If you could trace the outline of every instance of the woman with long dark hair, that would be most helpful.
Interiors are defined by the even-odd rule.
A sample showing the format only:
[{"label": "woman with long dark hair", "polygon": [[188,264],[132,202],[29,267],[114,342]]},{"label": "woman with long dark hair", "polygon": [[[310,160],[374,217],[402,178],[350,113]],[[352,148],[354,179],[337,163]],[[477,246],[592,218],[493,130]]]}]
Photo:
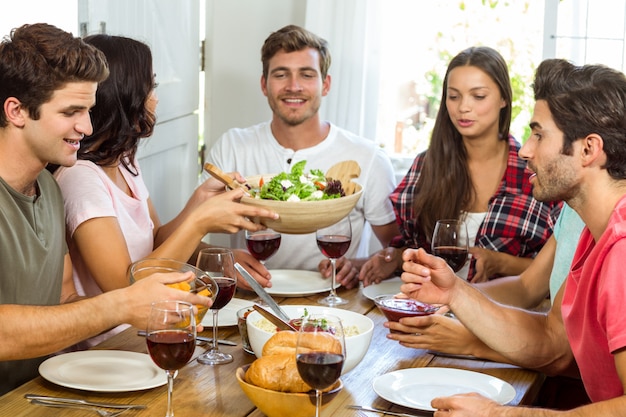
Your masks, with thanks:
[{"label": "woman with long dark hair", "polygon": [[464,219],[469,230],[472,259],[458,274],[475,283],[500,276],[517,275],[525,269],[549,237],[560,206],[556,203],[541,203],[532,198],[532,188],[528,180],[531,173],[526,168],[526,163],[518,155],[520,144],[509,134],[512,106],[512,91],[506,62],[497,51],[488,47],[470,47],[452,58],[445,75],[441,102],[428,150],[418,155],[409,171],[391,196],[402,235],[392,241],[391,247],[372,257],[361,269],[360,277],[365,285],[387,278],[401,268],[401,253],[404,248],[423,248],[430,251],[431,239],[436,222],[440,219]]},{"label": "woman with long dark hair", "polygon": [[96,103],[92,110],[93,132],[81,140],[77,163],[72,168],[61,167],[54,173],[63,193],[65,203],[68,245],[74,266],[73,277],[80,294],[90,296],[129,285],[127,270],[132,262],[145,258],[170,258],[185,262],[191,259],[206,234],[213,232],[234,232],[241,229],[256,230],[263,228],[247,219],[257,216],[274,217],[273,213],[241,204],[242,190],[225,192],[222,184],[211,178],[196,189],[181,213],[167,224],[161,224],[144,182],[136,154],[140,141],[152,134],[156,122],[155,111],[158,102],[150,48],[146,44],[126,37],[103,35],[85,37],[86,42],[100,49],[106,55],[111,75],[97,88]]}]

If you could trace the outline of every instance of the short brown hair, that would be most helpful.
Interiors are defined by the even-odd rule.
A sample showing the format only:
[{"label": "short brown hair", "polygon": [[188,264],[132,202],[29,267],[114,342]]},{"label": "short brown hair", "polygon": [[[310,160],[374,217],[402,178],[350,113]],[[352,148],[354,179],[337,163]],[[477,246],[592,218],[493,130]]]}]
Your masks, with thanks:
[{"label": "short brown hair", "polygon": [[[55,91],[63,87],[66,83],[84,81],[100,83],[108,77],[109,72],[106,59],[102,52],[69,33],[49,24],[39,23],[38,24],[24,25],[13,30],[0,44],[0,103],[4,103],[9,97],[16,97],[28,111],[31,118],[37,121],[41,105],[49,101]],[[0,127],[4,127],[8,124],[4,111],[0,111]]]},{"label": "short brown hair", "polygon": [[328,46],[328,42],[324,39],[301,27],[294,25],[288,25],[271,34],[265,41],[261,51],[261,56],[263,67],[263,76],[267,79],[269,68],[269,61],[275,54],[281,50],[288,52],[294,52],[309,48],[315,49],[319,52],[320,58],[320,71],[323,79],[326,79],[331,62],[331,58]]}]

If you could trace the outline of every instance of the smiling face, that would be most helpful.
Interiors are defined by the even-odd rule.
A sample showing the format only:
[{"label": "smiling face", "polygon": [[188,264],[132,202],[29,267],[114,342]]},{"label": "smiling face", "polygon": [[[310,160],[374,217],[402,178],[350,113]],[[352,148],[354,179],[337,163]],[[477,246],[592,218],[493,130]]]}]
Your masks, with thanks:
[{"label": "smiling face", "polygon": [[533,196],[540,201],[554,201],[563,200],[567,201],[576,195],[579,189],[579,177],[576,167],[576,156],[581,145],[579,140],[573,143],[573,155],[567,155],[563,153],[563,132],[556,126],[548,105],[544,100],[538,100],[535,105],[534,112],[530,125],[532,130],[530,136],[519,152],[520,157],[527,160],[529,169],[535,173],[531,176],[530,181],[533,186]]},{"label": "smiling face", "polygon": [[28,149],[31,153],[31,157],[38,159],[43,165],[50,163],[65,166],[71,166],[76,162],[80,141],[84,135],[92,134],[92,126],[89,111],[95,103],[95,95],[98,83],[92,82],[71,82],[53,93],[52,99],[41,106],[39,120],[34,120],[26,116],[23,130]]},{"label": "smiling face", "polygon": [[330,86],[330,77],[322,78],[320,70],[320,59],[319,52],[311,47],[302,50],[288,53],[283,50],[279,51],[270,59],[267,79],[261,78],[262,91],[267,98],[275,120],[279,120],[290,126],[296,126],[318,116],[318,111],[321,104],[321,98],[327,94]]},{"label": "smiling face", "polygon": [[492,135],[498,137],[500,110],[506,106],[506,102],[502,97],[499,87],[489,75],[477,67],[473,66],[460,66],[451,70],[448,75],[446,97],[446,105],[451,121],[455,127],[464,138],[482,137]]}]

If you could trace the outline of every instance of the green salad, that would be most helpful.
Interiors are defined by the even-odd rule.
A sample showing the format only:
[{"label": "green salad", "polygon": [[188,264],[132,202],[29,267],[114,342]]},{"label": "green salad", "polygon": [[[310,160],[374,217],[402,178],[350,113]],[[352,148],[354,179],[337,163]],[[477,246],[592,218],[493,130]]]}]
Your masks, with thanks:
[{"label": "green salad", "polygon": [[289,173],[283,172],[273,177],[270,181],[265,183],[261,180],[259,188],[250,190],[256,198],[283,201],[311,201],[324,200],[342,197],[345,193],[339,180],[327,179],[322,171],[318,169],[313,169],[309,172],[305,172],[306,159],[293,165]]}]

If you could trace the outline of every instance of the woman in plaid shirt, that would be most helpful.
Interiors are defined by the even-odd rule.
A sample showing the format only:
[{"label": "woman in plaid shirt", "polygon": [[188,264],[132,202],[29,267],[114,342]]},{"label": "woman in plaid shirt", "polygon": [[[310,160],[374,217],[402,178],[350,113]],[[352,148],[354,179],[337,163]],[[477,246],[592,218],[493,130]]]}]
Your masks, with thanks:
[{"label": "woman in plaid shirt", "polygon": [[464,218],[469,230],[472,260],[458,274],[473,282],[479,282],[501,276],[517,275],[525,269],[550,236],[560,209],[560,203],[540,203],[533,198],[526,163],[517,155],[520,145],[510,134],[512,92],[506,63],[498,52],[488,47],[471,47],[458,54],[450,63],[444,79],[442,98],[428,150],[418,155],[409,171],[390,197],[396,213],[396,218],[402,234],[394,238],[390,246],[372,257],[361,269],[360,278],[366,286],[389,277],[401,268],[401,252],[408,247],[415,248],[422,247],[430,252],[430,240],[437,219]]}]

